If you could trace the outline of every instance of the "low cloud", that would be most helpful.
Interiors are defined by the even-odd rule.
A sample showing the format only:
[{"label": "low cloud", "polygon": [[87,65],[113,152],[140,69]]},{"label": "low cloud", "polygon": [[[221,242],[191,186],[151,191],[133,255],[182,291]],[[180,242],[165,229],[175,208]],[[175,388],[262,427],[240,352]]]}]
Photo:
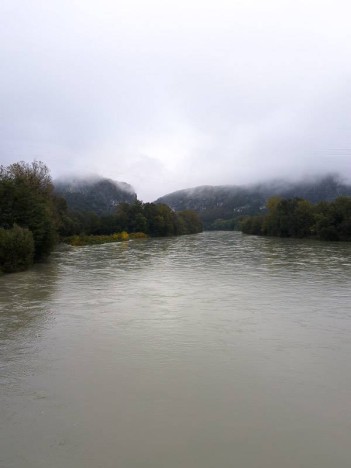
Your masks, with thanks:
[{"label": "low cloud", "polygon": [[348,20],[351,8],[347,2],[257,1],[238,2],[216,1],[124,2],[79,0],[74,2],[52,0],[46,5],[36,1],[4,1],[0,7],[4,27],[0,31],[0,59],[3,67],[0,82],[0,148],[2,165],[20,160],[42,159],[51,169],[53,176],[93,173],[130,183],[143,200],[152,200],[170,191],[200,184],[239,184],[280,177],[296,178],[328,172],[339,172],[345,177],[351,176],[351,79],[351,31]]}]

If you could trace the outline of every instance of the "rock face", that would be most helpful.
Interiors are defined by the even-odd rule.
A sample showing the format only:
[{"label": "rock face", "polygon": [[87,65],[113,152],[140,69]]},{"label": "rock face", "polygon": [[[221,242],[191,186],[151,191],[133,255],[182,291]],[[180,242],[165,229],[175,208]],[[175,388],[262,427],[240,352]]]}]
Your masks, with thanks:
[{"label": "rock face", "polygon": [[81,179],[61,180],[55,182],[55,192],[66,200],[69,210],[73,211],[88,212],[94,212],[99,215],[112,214],[118,204],[123,202],[132,203],[136,200],[137,196],[132,186],[124,182],[119,182],[103,178],[90,178],[88,179]]},{"label": "rock face", "polygon": [[190,209],[196,211],[202,220],[206,229],[232,229],[236,227],[238,221],[242,216],[257,214],[264,211],[267,199],[272,196],[276,195],[286,198],[302,198],[314,203],[325,200],[330,201],[341,195],[351,196],[351,185],[347,185],[341,182],[337,176],[327,176],[313,181],[305,181],[297,183],[289,183],[282,181],[278,181],[247,186],[202,186],[170,193],[160,198],[155,203],[165,203],[176,211]]}]

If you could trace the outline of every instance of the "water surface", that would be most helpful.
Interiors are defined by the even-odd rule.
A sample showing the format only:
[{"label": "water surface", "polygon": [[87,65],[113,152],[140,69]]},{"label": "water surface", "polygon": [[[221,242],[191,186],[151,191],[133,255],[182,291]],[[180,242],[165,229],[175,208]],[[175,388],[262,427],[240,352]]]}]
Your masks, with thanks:
[{"label": "water surface", "polygon": [[9,468],[139,468],[224,468],[228,467],[259,468],[349,468],[351,464],[351,338],[351,244],[261,238],[216,232],[178,238],[155,239],[58,250],[47,265],[37,265],[32,271],[0,277],[0,465]]}]

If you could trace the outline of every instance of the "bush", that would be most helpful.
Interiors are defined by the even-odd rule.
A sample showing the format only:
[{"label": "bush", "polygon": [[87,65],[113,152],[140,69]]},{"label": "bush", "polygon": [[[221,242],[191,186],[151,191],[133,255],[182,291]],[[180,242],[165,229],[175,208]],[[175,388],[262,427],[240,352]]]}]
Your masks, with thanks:
[{"label": "bush", "polygon": [[321,229],[319,233],[319,237],[321,240],[330,241],[337,241],[339,240],[339,236],[337,231],[335,227],[333,226],[328,226],[330,227],[325,227]]},{"label": "bush", "polygon": [[16,225],[11,229],[6,229],[0,228],[0,270],[3,272],[8,273],[26,270],[33,262],[34,252],[34,242],[32,233],[27,229],[22,228]]}]

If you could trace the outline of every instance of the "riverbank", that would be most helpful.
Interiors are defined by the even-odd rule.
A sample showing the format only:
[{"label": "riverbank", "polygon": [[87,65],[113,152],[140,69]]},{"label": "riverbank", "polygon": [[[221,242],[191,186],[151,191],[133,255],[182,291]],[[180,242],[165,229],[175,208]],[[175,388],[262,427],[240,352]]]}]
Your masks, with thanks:
[{"label": "riverbank", "polygon": [[126,241],[134,239],[145,239],[149,237],[143,232],[132,233],[128,233],[124,231],[119,233],[115,233],[111,235],[77,235],[64,238],[63,242],[72,246],[76,246],[95,245],[100,244],[117,242]]}]

